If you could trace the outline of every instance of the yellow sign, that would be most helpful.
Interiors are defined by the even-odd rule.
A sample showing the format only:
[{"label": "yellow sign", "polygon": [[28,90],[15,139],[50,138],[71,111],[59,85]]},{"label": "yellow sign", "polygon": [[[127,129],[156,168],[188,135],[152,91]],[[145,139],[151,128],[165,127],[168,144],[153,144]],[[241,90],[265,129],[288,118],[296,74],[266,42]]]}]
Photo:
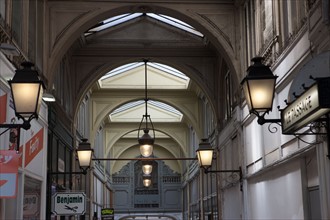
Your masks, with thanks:
[{"label": "yellow sign", "polygon": [[101,213],[102,217],[109,216],[114,216],[114,209],[112,208],[105,208],[101,210]]}]

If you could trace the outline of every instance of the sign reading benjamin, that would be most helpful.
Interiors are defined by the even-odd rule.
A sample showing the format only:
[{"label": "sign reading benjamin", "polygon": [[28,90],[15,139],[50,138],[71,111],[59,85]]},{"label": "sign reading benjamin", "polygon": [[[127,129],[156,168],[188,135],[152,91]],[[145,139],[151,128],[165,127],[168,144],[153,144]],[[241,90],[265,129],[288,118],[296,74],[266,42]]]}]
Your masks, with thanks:
[{"label": "sign reading benjamin", "polygon": [[284,109],[281,113],[282,126],[282,130],[283,134],[288,134],[292,133],[311,122],[320,117],[326,113],[330,111],[329,84],[329,80],[318,80],[317,83],[312,86],[307,90],[298,98]]},{"label": "sign reading benjamin", "polygon": [[52,212],[53,212],[57,215],[82,215],[85,213],[86,209],[86,197],[85,193],[81,192],[70,192],[64,193],[66,192],[60,193],[58,192],[53,195]]}]

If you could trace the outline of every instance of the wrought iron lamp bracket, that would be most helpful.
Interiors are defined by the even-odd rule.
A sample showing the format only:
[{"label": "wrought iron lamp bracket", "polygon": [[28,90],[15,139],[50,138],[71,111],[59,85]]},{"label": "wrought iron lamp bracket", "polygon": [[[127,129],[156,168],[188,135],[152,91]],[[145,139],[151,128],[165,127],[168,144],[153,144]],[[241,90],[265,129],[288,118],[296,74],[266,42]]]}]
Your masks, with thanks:
[{"label": "wrought iron lamp bracket", "polygon": [[238,170],[232,169],[234,170],[208,170],[212,167],[206,167],[208,168],[203,167],[204,171],[204,173],[229,173],[233,173],[239,176],[240,187],[240,191],[244,190],[243,189],[242,187],[243,176],[241,167],[240,166]]},{"label": "wrought iron lamp bracket", "polygon": [[[326,114],[325,117],[318,118],[318,119],[306,126],[300,129],[307,128],[305,132],[300,133],[298,132],[282,133],[282,134],[287,135],[293,135],[300,140],[305,143],[310,144],[315,144],[315,142],[313,143],[308,142],[302,139],[299,135],[324,135],[327,137],[328,149],[328,154],[327,156],[329,160],[330,158],[330,137],[329,133],[330,129],[330,121],[329,114]],[[275,133],[279,130],[277,126],[274,126],[275,123],[279,126],[282,126],[281,119],[267,119],[266,120],[265,115],[269,113],[269,111],[267,111],[261,114],[257,111],[252,111],[250,112],[257,116],[257,120],[258,124],[263,125],[269,122],[268,129],[270,133]],[[281,111],[281,108],[280,110],[278,106],[278,110]]]},{"label": "wrought iron lamp bracket", "polygon": [[87,173],[87,169],[82,169],[82,171],[81,172],[77,171],[79,172],[49,172],[46,174],[51,175],[58,175],[63,174],[64,175],[71,174],[69,175],[74,174],[81,174],[86,175]]},{"label": "wrought iron lamp bracket", "polygon": [[[0,124],[0,128],[8,128],[6,129],[2,132],[1,131],[0,136],[2,135],[9,130],[15,128],[13,129],[17,129],[17,134],[13,137],[11,138],[16,138],[16,142],[17,142],[15,150],[16,150],[18,154],[19,150],[20,140],[20,129],[22,128],[26,129],[26,124],[25,123],[21,124]],[[30,125],[28,122],[29,126],[30,128]]]}]

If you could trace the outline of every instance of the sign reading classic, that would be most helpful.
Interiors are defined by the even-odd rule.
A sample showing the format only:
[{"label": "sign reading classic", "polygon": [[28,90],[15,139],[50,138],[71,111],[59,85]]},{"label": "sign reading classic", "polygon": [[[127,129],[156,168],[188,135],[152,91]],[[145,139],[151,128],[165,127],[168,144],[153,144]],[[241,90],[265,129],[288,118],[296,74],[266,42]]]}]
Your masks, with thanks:
[{"label": "sign reading classic", "polygon": [[288,134],[292,133],[306,125],[311,122],[314,121],[323,115],[330,111],[330,100],[329,95],[330,90],[329,86],[330,80],[318,79],[316,83],[307,90],[298,98],[293,102],[286,107],[281,113],[282,130],[283,134]]},{"label": "sign reading classic", "polygon": [[63,192],[59,193],[60,192],[53,194],[52,212],[56,214],[57,215],[82,215],[85,213],[86,209],[86,197],[85,193],[81,192]]}]

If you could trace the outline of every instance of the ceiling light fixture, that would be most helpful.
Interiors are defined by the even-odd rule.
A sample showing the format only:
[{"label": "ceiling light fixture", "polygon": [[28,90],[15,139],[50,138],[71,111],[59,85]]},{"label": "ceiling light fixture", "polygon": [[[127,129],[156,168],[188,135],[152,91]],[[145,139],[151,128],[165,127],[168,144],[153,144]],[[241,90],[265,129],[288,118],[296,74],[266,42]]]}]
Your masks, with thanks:
[{"label": "ceiling light fixture", "polygon": [[143,175],[143,184],[145,187],[149,187],[151,184],[151,176],[149,175]]},{"label": "ceiling light fixture", "polygon": [[143,174],[147,175],[151,174],[153,166],[152,165],[152,161],[142,161],[142,168]]},{"label": "ceiling light fixture", "polygon": [[[139,126],[138,133],[138,141],[140,145],[140,152],[143,157],[148,157],[152,155],[153,151],[153,146],[155,139],[155,132],[153,124],[151,120],[150,115],[148,115],[147,108],[148,97],[147,96],[147,60],[144,60],[145,70],[145,115],[143,115],[142,119]],[[151,129],[153,137],[151,136],[150,136],[149,132]],[[140,134],[141,130],[143,130],[143,134],[141,137]],[[143,128],[142,129],[144,123],[145,127]],[[148,127],[148,124],[150,124],[150,127]]]}]

